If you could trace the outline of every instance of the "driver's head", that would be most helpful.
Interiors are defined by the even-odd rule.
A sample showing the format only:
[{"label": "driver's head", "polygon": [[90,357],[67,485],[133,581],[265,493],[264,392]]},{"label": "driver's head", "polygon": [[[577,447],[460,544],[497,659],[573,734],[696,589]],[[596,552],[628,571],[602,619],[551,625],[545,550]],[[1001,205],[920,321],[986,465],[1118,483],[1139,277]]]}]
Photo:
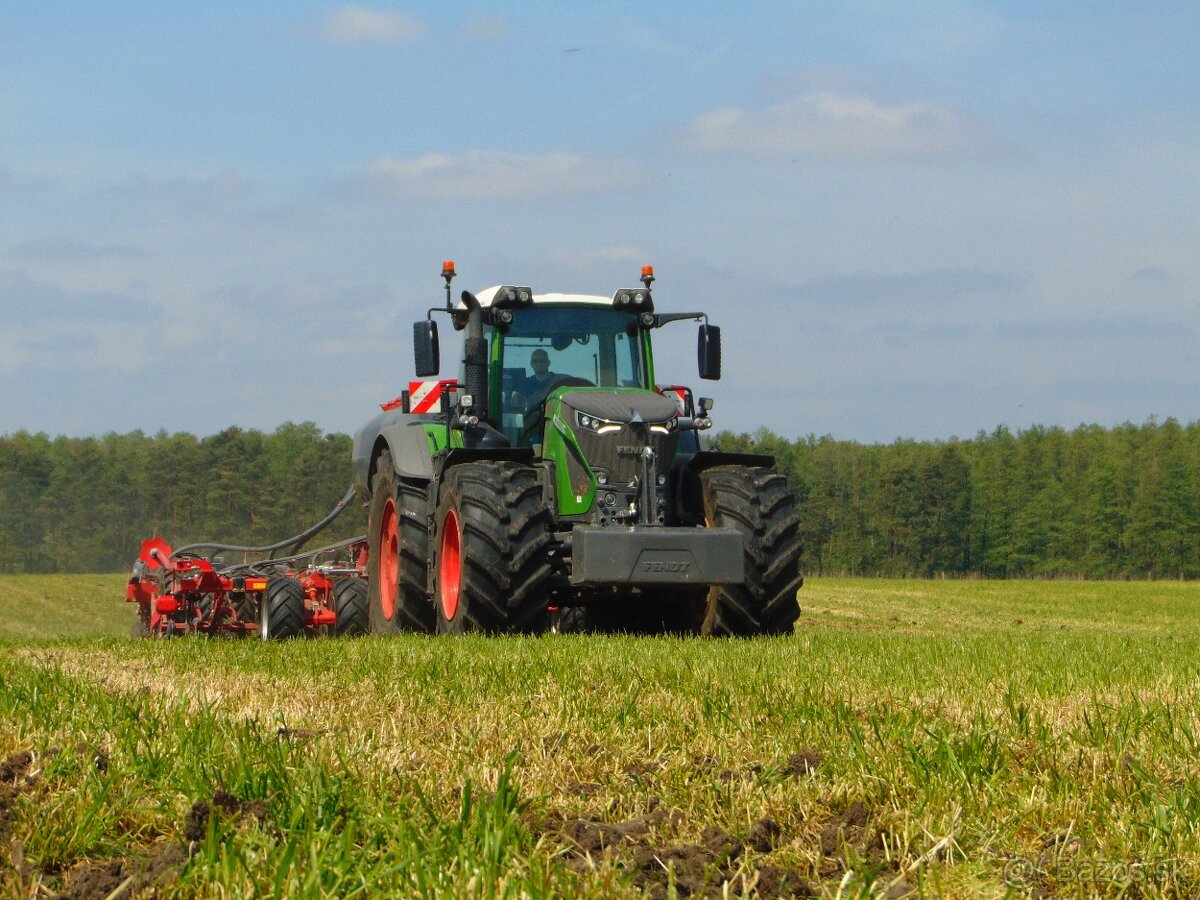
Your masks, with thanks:
[{"label": "driver's head", "polygon": [[548,369],[550,361],[547,352],[542,349],[538,349],[532,352],[530,362],[535,374],[544,374]]}]

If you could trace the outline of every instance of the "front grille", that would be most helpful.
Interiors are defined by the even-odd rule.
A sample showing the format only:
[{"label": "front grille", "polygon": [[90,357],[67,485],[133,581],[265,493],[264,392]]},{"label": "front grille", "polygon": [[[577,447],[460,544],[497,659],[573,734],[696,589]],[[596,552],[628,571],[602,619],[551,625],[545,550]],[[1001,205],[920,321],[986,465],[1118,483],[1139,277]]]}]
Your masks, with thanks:
[{"label": "front grille", "polygon": [[656,473],[665,474],[675,453],[678,442],[678,433],[673,431],[666,434],[651,432],[646,425],[625,423],[618,430],[600,434],[576,426],[573,431],[586,460],[593,471],[602,471],[607,475],[610,487],[625,488],[640,477],[643,465],[642,458],[643,448],[649,446],[655,454]]},{"label": "front grille", "polygon": [[[578,443],[583,459],[577,459],[574,448],[567,455],[567,478],[576,497],[585,493],[593,486],[587,468],[597,476],[596,501],[590,513],[591,521],[603,525],[636,522],[661,522],[665,507],[666,487],[657,485],[659,477],[667,475],[679,442],[679,433],[673,428],[679,411],[674,401],[656,393],[638,391],[573,391],[562,395],[563,415]],[[643,510],[643,479],[648,475],[652,488],[652,509]],[[590,419],[599,419],[603,424],[598,431],[585,425]],[[652,451],[651,467],[647,473],[646,447]]]}]

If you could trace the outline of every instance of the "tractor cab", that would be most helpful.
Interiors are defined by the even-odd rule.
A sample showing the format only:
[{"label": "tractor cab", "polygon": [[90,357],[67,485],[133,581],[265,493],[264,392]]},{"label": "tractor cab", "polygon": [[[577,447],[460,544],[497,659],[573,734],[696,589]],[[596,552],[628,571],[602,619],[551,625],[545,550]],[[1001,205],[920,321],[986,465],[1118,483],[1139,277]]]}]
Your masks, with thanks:
[{"label": "tractor cab", "polygon": [[557,302],[537,302],[526,308],[511,310],[511,321],[484,325],[484,336],[488,343],[490,384],[499,388],[489,391],[489,419],[498,424],[513,446],[538,447],[541,443],[545,407],[552,394],[566,388],[606,388],[616,391],[652,390],[648,342],[634,314],[613,309],[606,298],[578,297]]},{"label": "tractor cab", "polygon": [[[446,283],[446,309],[430,309],[427,319],[414,327],[418,376],[437,374],[439,351],[434,312],[449,312],[456,329],[466,331],[458,382],[468,403],[461,404],[461,421],[476,420],[512,447],[533,449],[540,456],[548,422],[553,420],[554,403],[567,392],[604,394],[620,415],[615,425],[630,417],[639,421],[645,413],[660,414],[669,408],[655,399],[634,400],[637,395],[655,394],[651,331],[675,320],[701,320],[698,348],[699,376],[710,379],[720,378],[720,329],[709,324],[704,313],[655,314],[650,287],[654,279],[652,267],[643,267],[641,288],[620,289],[611,296],[555,293],[535,294],[530,287],[496,285],[474,294],[464,290],[460,304],[451,303],[450,281],[456,276],[452,263],[447,262],[442,273]],[[581,422],[560,420],[560,432],[567,433]],[[606,402],[594,397],[585,406]]]}]

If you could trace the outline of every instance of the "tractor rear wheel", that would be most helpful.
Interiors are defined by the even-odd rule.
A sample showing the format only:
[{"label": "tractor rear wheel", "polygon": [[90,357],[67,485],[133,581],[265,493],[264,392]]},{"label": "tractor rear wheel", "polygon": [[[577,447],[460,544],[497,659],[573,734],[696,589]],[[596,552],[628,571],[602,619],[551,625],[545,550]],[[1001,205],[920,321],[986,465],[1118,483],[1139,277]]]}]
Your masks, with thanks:
[{"label": "tractor rear wheel", "polygon": [[427,599],[426,582],[429,539],[426,517],[427,498],[425,489],[399,479],[395,471],[391,452],[385,449],[377,460],[368,515],[368,545],[367,586],[369,629],[375,633],[392,633],[402,630],[432,632],[434,625],[434,609]]},{"label": "tractor rear wheel", "polygon": [[356,577],[339,579],[333,588],[332,595],[335,617],[335,634],[339,636],[356,636],[369,633],[369,611],[367,599],[367,583]]},{"label": "tractor rear wheel", "polygon": [[435,602],[438,632],[451,634],[471,631],[537,633],[548,627],[547,583],[552,574],[548,550],[550,542],[550,514],[543,501],[542,489],[536,473],[526,466],[505,462],[488,463],[466,463],[453,467],[446,477],[436,518]]},{"label": "tractor rear wheel", "polygon": [[286,577],[274,577],[269,579],[266,591],[262,594],[260,602],[260,635],[263,640],[279,640],[297,637],[305,633],[305,619],[304,592],[300,582],[295,579]]},{"label": "tractor rear wheel", "polygon": [[708,526],[735,527],[743,536],[745,575],[742,585],[714,585],[710,590],[702,632],[711,635],[791,634],[800,611],[796,593],[804,581],[798,570],[801,550],[798,534],[798,519],[794,511],[794,498],[783,476],[763,467],[718,466],[704,471],[701,475],[705,515]]}]

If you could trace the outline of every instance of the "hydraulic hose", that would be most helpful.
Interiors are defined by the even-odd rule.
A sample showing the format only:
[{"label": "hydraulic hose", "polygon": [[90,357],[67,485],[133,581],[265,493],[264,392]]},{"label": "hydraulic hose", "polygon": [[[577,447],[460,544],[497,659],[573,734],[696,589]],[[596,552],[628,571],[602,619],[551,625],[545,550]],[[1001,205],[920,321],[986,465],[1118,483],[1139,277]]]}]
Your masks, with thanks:
[{"label": "hydraulic hose", "polygon": [[227,567],[221,570],[221,575],[230,575],[242,572],[249,572],[255,574],[266,574],[266,568],[291,564],[301,559],[309,558],[314,559],[322,553],[331,552],[366,541],[367,535],[361,535],[307,551],[303,553],[289,556],[269,558]]},{"label": "hydraulic hose", "polygon": [[207,558],[218,552],[257,553],[268,553],[290,546],[292,553],[297,553],[304,543],[324,529],[342,513],[354,495],[355,490],[352,485],[343,497],[327,515],[316,524],[295,536],[265,546],[241,546],[212,542],[193,543],[174,550],[170,557],[174,558],[189,553],[197,555],[194,551],[201,549],[211,551]]}]

